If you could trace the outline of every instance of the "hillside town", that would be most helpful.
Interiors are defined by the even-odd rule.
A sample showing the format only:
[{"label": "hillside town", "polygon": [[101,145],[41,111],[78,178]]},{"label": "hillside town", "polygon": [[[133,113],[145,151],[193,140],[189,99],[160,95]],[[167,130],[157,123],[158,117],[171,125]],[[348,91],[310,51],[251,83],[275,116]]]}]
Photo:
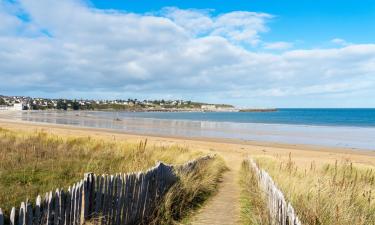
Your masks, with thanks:
[{"label": "hillside town", "polygon": [[222,104],[211,104],[180,100],[147,100],[129,99],[125,100],[121,99],[113,100],[106,100],[60,99],[39,98],[35,98],[23,96],[6,96],[0,95],[0,110],[113,110],[136,111],[237,111],[232,105]]}]

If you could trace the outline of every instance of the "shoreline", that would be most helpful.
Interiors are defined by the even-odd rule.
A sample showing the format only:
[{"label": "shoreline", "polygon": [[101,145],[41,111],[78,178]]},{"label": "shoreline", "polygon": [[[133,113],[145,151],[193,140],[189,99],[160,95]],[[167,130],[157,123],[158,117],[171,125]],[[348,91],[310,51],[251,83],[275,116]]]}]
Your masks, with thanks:
[{"label": "shoreline", "polygon": [[[364,126],[347,125],[339,124],[318,124],[310,123],[312,124],[294,123],[283,123],[271,122],[267,123],[263,122],[246,122],[225,120],[221,121],[205,119],[200,120],[196,119],[187,119],[177,118],[179,119],[171,118],[172,119],[167,118],[149,117],[129,116],[124,119],[137,119],[148,120],[171,121],[194,122],[200,122],[217,123],[228,124],[251,125],[273,126],[298,127],[331,128],[338,128],[361,129],[374,129],[375,131],[375,126],[370,125]],[[136,111],[116,111],[94,110],[81,110],[77,111],[71,110],[66,111],[52,110],[35,110],[31,111],[18,111],[19,112],[48,112],[52,113],[61,112],[75,113],[70,116],[81,118],[87,117],[88,118],[94,118],[89,115],[80,115],[80,113],[114,113],[112,114],[125,112],[126,113],[217,113],[218,111],[176,111],[172,112],[154,111],[144,111],[140,112]],[[0,115],[8,114],[9,115],[17,111],[0,111]],[[107,119],[105,118],[98,117],[94,119]],[[7,119],[9,118],[4,118],[0,117],[0,119]],[[221,112],[230,112],[228,111],[219,111]],[[114,118],[115,120],[119,118]],[[118,121],[123,121],[122,119]],[[2,113],[7,112],[9,113]]]},{"label": "shoreline", "polygon": [[261,141],[245,140],[226,138],[198,137],[177,136],[171,135],[142,134],[138,133],[123,131],[107,128],[98,128],[78,126],[71,125],[57,124],[38,122],[33,122],[0,118],[0,127],[4,128],[25,130],[38,129],[43,130],[48,129],[51,131],[63,129],[63,130],[76,131],[85,131],[89,134],[95,133],[100,134],[113,134],[135,138],[141,140],[148,138],[170,139],[184,141],[203,142],[219,144],[221,143],[225,144],[244,145],[257,147],[278,148],[294,150],[311,151],[319,152],[336,153],[351,154],[375,157],[375,150],[357,148],[337,147],[316,145],[304,144],[296,144],[282,143],[267,141]]},{"label": "shoreline", "polygon": [[12,113],[0,113],[0,118],[11,121],[26,122],[26,121],[44,124],[67,125],[71,125],[75,127],[100,128],[123,133],[141,135],[197,139],[202,138],[206,140],[225,140],[226,142],[241,141],[245,143],[271,143],[295,146],[311,146],[347,149],[359,151],[371,151],[375,150],[375,128],[361,127],[324,126],[292,124],[247,123],[241,122],[232,122],[220,121],[222,122],[193,120],[184,118],[150,118],[144,115],[140,116],[130,114],[118,115],[114,113],[106,114],[97,113],[97,111],[90,112],[40,112],[26,113],[22,112]]},{"label": "shoreline", "polygon": [[[370,125],[364,126],[366,125],[358,126],[353,125],[333,124],[318,124],[310,123],[312,124],[296,123],[283,123],[271,122],[267,123],[263,122],[242,122],[240,121],[238,122],[226,120],[220,121],[205,119],[201,120],[193,119],[176,119],[172,118],[172,119],[152,117],[141,117],[133,116],[131,117],[127,117],[124,119],[136,119],[149,120],[172,121],[195,122],[207,122],[229,124],[253,125],[272,126],[280,126],[303,127],[330,128],[339,128],[362,129],[375,129],[375,126]],[[64,112],[71,113],[75,113],[70,116],[84,117],[91,118],[91,115],[78,115],[81,113],[103,113],[101,112],[110,113],[171,113],[205,113],[230,112],[234,111],[118,111],[96,110],[77,110],[79,111],[71,110],[64,111],[58,110],[34,110],[12,111],[0,111],[0,115],[11,115],[15,112],[29,112],[33,113],[38,112],[59,113]],[[0,117],[0,119],[10,119],[8,118]],[[375,109],[375,108],[362,108],[365,109]],[[95,119],[100,119],[99,117]],[[114,118],[115,120],[119,118]],[[63,123],[59,125],[64,125]]]}]

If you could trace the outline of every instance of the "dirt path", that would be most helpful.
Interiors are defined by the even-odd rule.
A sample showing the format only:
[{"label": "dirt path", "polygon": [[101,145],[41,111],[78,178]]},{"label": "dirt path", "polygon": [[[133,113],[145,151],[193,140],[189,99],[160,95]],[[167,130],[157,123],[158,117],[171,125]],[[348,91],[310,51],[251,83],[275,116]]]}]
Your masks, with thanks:
[{"label": "dirt path", "polygon": [[239,199],[240,195],[240,190],[238,180],[239,172],[241,164],[241,157],[238,155],[234,155],[228,156],[228,155],[224,157],[228,166],[230,170],[224,174],[223,181],[220,185],[218,193],[201,209],[198,211],[189,224],[194,225],[231,225],[238,224],[240,213]]}]

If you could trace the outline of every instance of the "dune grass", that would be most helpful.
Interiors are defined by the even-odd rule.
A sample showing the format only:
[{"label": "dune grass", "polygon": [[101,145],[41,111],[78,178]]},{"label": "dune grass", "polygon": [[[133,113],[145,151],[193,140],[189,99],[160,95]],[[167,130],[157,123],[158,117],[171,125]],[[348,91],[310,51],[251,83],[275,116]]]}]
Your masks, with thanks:
[{"label": "dune grass", "polygon": [[172,224],[189,224],[189,220],[192,213],[202,206],[208,198],[216,193],[218,186],[223,174],[227,169],[224,160],[217,156],[213,159],[199,163],[194,171],[190,173],[179,173],[180,180],[169,190],[157,211],[154,222],[151,224],[161,224],[165,225]]},{"label": "dune grass", "polygon": [[375,168],[359,164],[355,164],[349,161],[336,161],[336,163],[317,166],[314,162],[305,167],[298,167],[290,155],[288,159],[279,159],[268,157],[261,157],[256,159],[259,166],[267,171],[292,203],[302,223],[309,225],[375,225]]},{"label": "dune grass", "polygon": [[241,224],[246,225],[270,225],[268,210],[266,206],[266,200],[263,191],[259,188],[258,179],[254,172],[250,168],[249,161],[245,160],[242,163],[240,173],[240,189],[241,187],[240,200],[241,211],[240,218]]},{"label": "dune grass", "polygon": [[37,195],[61,187],[66,188],[82,178],[84,173],[89,172],[111,174],[138,171],[154,166],[157,161],[161,161],[172,164],[180,164],[203,155],[201,152],[191,150],[177,146],[164,147],[147,145],[147,140],[142,141],[138,144],[132,144],[121,141],[109,141],[88,137],[80,138],[55,136],[41,131],[29,132],[12,131],[0,128],[0,206],[7,215],[12,206],[19,206],[20,202],[29,199],[33,201]]}]

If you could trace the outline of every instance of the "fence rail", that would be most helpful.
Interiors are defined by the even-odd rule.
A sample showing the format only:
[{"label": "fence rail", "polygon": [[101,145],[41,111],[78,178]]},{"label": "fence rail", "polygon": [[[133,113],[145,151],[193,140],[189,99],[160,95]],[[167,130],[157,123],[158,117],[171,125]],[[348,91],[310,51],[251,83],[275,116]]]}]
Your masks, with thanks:
[{"label": "fence rail", "polygon": [[161,199],[172,185],[178,180],[176,171],[187,173],[193,171],[198,163],[214,158],[211,156],[206,156],[190,161],[185,164],[178,166],[167,165],[160,162],[154,167],[144,172],[109,175],[98,175],[91,173],[85,174],[83,179],[75,184],[67,190],[59,189],[46,193],[44,197],[37,196],[35,204],[32,204],[28,201],[22,202],[19,209],[12,207],[9,218],[5,218],[0,208],[0,225],[80,225],[91,219],[99,224],[106,225],[138,224],[149,220]]},{"label": "fence rail", "polygon": [[272,225],[302,225],[296,214],[294,209],[290,203],[286,201],[283,193],[277,186],[269,174],[264,170],[259,168],[253,159],[249,159],[249,163],[250,169],[254,171],[258,179],[260,188],[265,192],[267,201],[267,206],[269,210],[269,213]]}]

